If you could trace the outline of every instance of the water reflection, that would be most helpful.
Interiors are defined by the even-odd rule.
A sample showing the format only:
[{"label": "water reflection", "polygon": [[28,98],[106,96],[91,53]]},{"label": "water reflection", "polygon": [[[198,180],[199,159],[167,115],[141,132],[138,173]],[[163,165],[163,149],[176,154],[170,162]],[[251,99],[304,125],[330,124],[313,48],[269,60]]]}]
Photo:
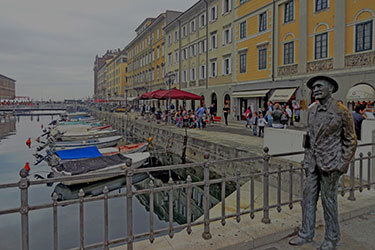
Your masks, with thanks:
[{"label": "water reflection", "polygon": [[6,138],[7,136],[15,134],[16,130],[16,120],[14,117],[11,117],[7,118],[1,118],[0,121],[0,140]]},{"label": "water reflection", "polygon": [[[138,190],[149,189],[151,179],[154,184],[154,188],[169,186],[168,181],[171,177],[175,184],[180,184],[185,183],[187,175],[191,175],[193,182],[202,180],[203,172],[200,168],[176,171],[166,171],[154,172],[151,174],[138,174],[133,176],[133,189]],[[78,199],[78,193],[82,188],[86,196],[95,196],[102,195],[105,186],[107,186],[110,192],[118,190],[119,193],[126,192],[126,177],[119,177],[112,179],[106,180],[84,185],[74,185],[68,186],[61,184],[56,185],[54,190],[58,195],[58,201]],[[187,223],[187,188],[179,188],[173,190],[173,221],[179,224],[183,224]],[[169,221],[169,191],[154,192],[154,212],[160,221]],[[203,215],[203,201],[204,193],[203,186],[193,186],[191,193],[191,220],[194,221]],[[163,164],[179,163],[180,158],[166,153],[157,153],[157,159],[155,154],[150,160],[152,166]],[[221,199],[221,191],[220,184],[210,186],[210,208],[219,203]],[[149,213],[150,209],[150,194],[135,195],[138,201]],[[235,183],[228,182],[226,185],[226,196],[233,192],[235,188]],[[219,177],[211,172],[211,178]]]},{"label": "water reflection", "polygon": [[[58,195],[58,201],[61,201],[77,199],[79,198],[78,194],[81,189],[84,191],[85,197],[96,196],[103,194],[104,187],[107,186],[109,192],[119,190],[120,193],[122,188],[125,188],[126,184],[126,177],[118,177],[100,181],[87,184],[69,185],[65,185],[61,183],[57,184],[51,196],[55,193]],[[144,180],[148,178],[148,174],[138,174],[133,176],[133,184]]]}]

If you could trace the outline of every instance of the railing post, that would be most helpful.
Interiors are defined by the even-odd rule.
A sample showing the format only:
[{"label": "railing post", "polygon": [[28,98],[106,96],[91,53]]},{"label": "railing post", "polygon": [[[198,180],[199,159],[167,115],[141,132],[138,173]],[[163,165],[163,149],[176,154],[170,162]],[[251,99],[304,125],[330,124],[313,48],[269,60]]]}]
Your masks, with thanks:
[{"label": "railing post", "polygon": [[126,167],[127,165],[126,172],[126,197],[127,203],[126,201],[127,213],[127,239],[128,237],[127,244],[127,249],[129,250],[133,250],[133,242],[134,238],[133,233],[133,221],[132,204],[133,194],[132,189],[132,185],[133,169],[131,168],[132,162],[129,158],[126,162]]},{"label": "railing post", "polygon": [[54,250],[58,250],[58,222],[57,209],[58,203],[57,205],[58,196],[56,192],[54,192],[52,197],[53,203],[53,236],[54,246]]},{"label": "railing post", "polygon": [[173,189],[173,185],[174,183],[172,177],[170,177],[168,183],[170,188],[169,191],[169,230],[168,234],[170,238],[173,238],[174,235],[173,230],[173,206],[174,200],[173,193],[174,193]]},{"label": "railing post", "polygon": [[350,171],[350,188],[348,200],[354,201],[356,200],[354,195],[355,185],[354,179],[355,177],[354,178],[355,172],[355,162],[354,158],[351,162]]},{"label": "railing post", "polygon": [[236,191],[237,189],[236,198],[236,221],[239,223],[241,219],[240,214],[240,183],[240,175],[241,173],[239,169],[237,169],[236,174]]},{"label": "railing post", "polygon": [[104,249],[107,250],[109,249],[109,225],[108,208],[108,198],[109,190],[107,186],[105,186],[103,190],[104,212]]},{"label": "railing post", "polygon": [[191,202],[192,186],[191,187],[192,180],[190,175],[188,175],[187,180],[187,233],[190,234],[191,234],[192,231],[191,226]]},{"label": "railing post", "polygon": [[210,232],[209,223],[210,225],[209,218],[209,213],[210,195],[209,190],[210,186],[209,181],[209,164],[208,162],[209,156],[210,155],[206,154],[204,156],[205,161],[204,166],[204,232],[202,233],[202,237],[207,240],[212,238]]},{"label": "railing post", "polygon": [[78,192],[79,202],[79,209],[80,213],[79,217],[80,221],[80,249],[83,250],[84,248],[84,198],[85,194],[83,190],[84,189],[80,189],[79,194]]},{"label": "railing post", "polygon": [[263,223],[267,224],[271,223],[271,221],[269,217],[269,165],[270,155],[268,154],[269,150],[269,148],[265,146],[264,151],[265,153],[263,158],[264,160],[264,167],[263,172],[264,170],[263,185],[263,198],[264,196],[263,204],[264,214],[262,220]]},{"label": "railing post", "polygon": [[155,238],[154,237],[154,184],[153,180],[150,180],[149,185],[149,186],[151,190],[149,198],[150,208],[150,234],[149,239],[151,243],[153,243]]},{"label": "railing post", "polygon": [[19,188],[21,193],[21,205],[20,209],[21,219],[21,223],[22,243],[22,250],[28,250],[29,248],[29,225],[28,214],[29,210],[28,201],[28,193],[29,181],[27,178],[28,174],[29,176],[29,171],[24,168],[19,172],[21,179],[18,184],[19,184]]}]

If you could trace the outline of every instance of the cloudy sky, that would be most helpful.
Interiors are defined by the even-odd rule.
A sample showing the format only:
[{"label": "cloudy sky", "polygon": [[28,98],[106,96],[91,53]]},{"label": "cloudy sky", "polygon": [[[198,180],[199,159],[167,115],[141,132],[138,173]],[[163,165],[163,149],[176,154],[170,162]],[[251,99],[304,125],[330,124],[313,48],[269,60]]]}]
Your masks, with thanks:
[{"label": "cloudy sky", "polygon": [[0,0],[0,73],[16,80],[16,96],[29,96],[35,99],[52,99],[57,100],[82,98],[93,95],[93,66],[95,55],[102,55],[108,49],[124,48],[135,36],[135,28],[147,17],[155,17],[167,9],[185,11],[198,0],[63,0]]}]

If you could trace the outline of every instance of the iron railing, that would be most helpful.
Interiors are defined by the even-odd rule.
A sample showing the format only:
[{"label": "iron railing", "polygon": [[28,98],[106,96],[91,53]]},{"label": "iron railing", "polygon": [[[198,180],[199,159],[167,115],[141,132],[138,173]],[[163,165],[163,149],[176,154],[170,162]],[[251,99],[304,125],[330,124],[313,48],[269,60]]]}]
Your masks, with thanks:
[{"label": "iron railing", "polygon": [[[172,238],[175,232],[184,229],[190,234],[194,226],[204,224],[204,231],[202,236],[205,240],[211,238],[210,223],[218,221],[224,226],[228,218],[236,218],[237,222],[241,221],[241,216],[248,215],[254,220],[255,213],[263,212],[262,222],[267,224],[272,222],[269,213],[270,209],[276,209],[279,213],[284,206],[292,209],[294,204],[301,201],[301,196],[295,197],[295,182],[298,181],[299,191],[303,189],[305,170],[301,164],[288,162],[286,166],[279,161],[275,167],[270,160],[282,157],[302,154],[305,152],[298,152],[270,155],[266,147],[262,156],[213,161],[209,161],[209,155],[205,154],[205,162],[147,168],[132,169],[130,160],[126,162],[126,167],[124,171],[76,176],[55,178],[39,180],[29,180],[28,175],[28,170],[24,169],[20,171],[21,180],[17,183],[0,184],[0,189],[12,188],[16,187],[20,188],[21,201],[19,207],[4,210],[0,210],[0,215],[15,214],[19,213],[21,217],[22,249],[29,250],[29,212],[52,207],[53,219],[53,249],[59,249],[58,241],[59,237],[58,212],[58,207],[74,204],[79,204],[79,246],[75,249],[88,249],[101,248],[108,249],[113,244],[126,243],[128,249],[133,249],[133,244],[135,240],[148,238],[152,244],[157,235],[167,234]],[[114,177],[117,176],[126,176],[126,193],[110,194],[107,185],[103,189],[103,194],[95,197],[86,197],[81,188],[77,199],[64,201],[58,201],[58,195],[53,193],[51,202],[37,205],[30,205],[28,201],[30,186],[83,179],[102,177]],[[355,190],[361,191],[375,186],[375,180],[371,180],[371,175],[375,170],[370,162],[375,158],[369,151],[366,157],[361,153],[359,157],[352,160],[349,173],[349,185],[345,185],[345,178],[341,178],[339,191],[343,196],[349,192],[348,200],[355,201]],[[193,182],[190,174],[183,183],[174,181],[170,176],[168,184],[160,187],[155,187],[153,180],[149,181],[149,188],[132,191],[133,176],[136,174],[194,168],[203,167],[203,180]],[[85,236],[84,207],[87,202],[102,200],[104,209],[104,230],[103,241],[93,244],[85,244]],[[126,202],[127,235],[121,238],[109,239],[108,200],[121,197],[125,198]],[[149,196],[150,212],[149,224],[150,222],[149,232],[137,234],[133,233],[134,214],[132,209],[133,197],[145,194]],[[255,171],[249,169],[248,174],[243,174],[238,170],[235,175],[231,176],[224,175],[220,178],[210,179],[210,167],[219,165],[232,164],[236,162],[248,163],[255,161],[263,161],[263,169]],[[168,194],[169,210],[169,228],[154,230],[154,197],[159,191]],[[187,196],[186,207],[187,223],[180,225],[174,225],[173,220],[173,193],[179,189],[185,189]],[[195,221],[191,220],[192,206],[192,191],[193,187],[203,187],[203,220]],[[221,216],[210,218],[210,186],[214,184],[219,184],[221,189]],[[236,213],[227,214],[225,209],[226,203],[225,198],[226,182],[236,182]],[[250,200],[249,209],[241,211],[240,204],[240,183],[250,180]],[[255,194],[254,182],[259,179],[263,182],[263,207],[255,207]],[[276,202],[271,203],[269,191],[271,182],[269,177],[273,177],[273,182],[277,192]],[[287,191],[288,199],[282,199],[282,182],[283,174],[288,181]],[[356,162],[358,160],[359,177],[355,178]],[[358,147],[374,146],[375,142],[361,145]],[[367,161],[367,177],[362,175]]]}]

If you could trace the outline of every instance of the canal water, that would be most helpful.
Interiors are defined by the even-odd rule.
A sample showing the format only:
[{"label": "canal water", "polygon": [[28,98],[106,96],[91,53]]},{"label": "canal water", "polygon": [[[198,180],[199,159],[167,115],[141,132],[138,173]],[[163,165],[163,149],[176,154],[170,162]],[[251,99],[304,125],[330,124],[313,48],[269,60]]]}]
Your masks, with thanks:
[{"label": "canal water", "polygon": [[[35,159],[33,155],[38,144],[35,140],[42,133],[41,126],[45,126],[58,117],[44,116],[38,117],[20,117],[0,118],[0,183],[19,182],[19,170],[24,167],[25,163],[29,162],[31,167],[30,178],[35,179],[35,174],[45,177],[51,172],[47,164],[43,162],[37,166],[32,166]],[[101,195],[104,185],[108,187],[111,193],[125,193],[125,178],[122,177],[84,185],[67,186],[61,183],[33,186],[29,188],[29,202],[30,206],[48,203],[52,201],[51,197],[54,192],[58,193],[59,200],[68,200],[77,199],[79,190],[83,189],[87,197]],[[30,249],[53,249],[53,227],[52,208],[29,212]],[[66,249],[79,246],[79,204],[58,207],[58,226],[59,248]],[[85,245],[103,241],[104,235],[104,211],[103,200],[85,203],[84,213]],[[21,249],[21,225],[20,214],[14,214],[0,216],[0,250]],[[109,199],[109,240],[126,236],[126,202],[125,197]],[[157,187],[167,185],[170,177],[176,182],[183,182],[191,172],[187,171],[177,172],[158,172],[151,176],[147,175],[134,176],[133,190],[148,188],[151,178]],[[134,227],[133,232],[137,234],[149,231],[149,195],[140,195],[133,198]],[[167,228],[169,219],[168,193],[155,193],[155,198],[154,230]],[[176,225],[186,223],[186,190],[181,189],[174,192],[174,221]],[[18,187],[9,189],[0,189],[0,210],[20,207],[20,193]],[[179,157],[157,150],[157,152],[151,152],[153,156],[150,161],[151,166],[182,163]],[[195,188],[192,193],[192,220],[199,218],[203,213],[203,189]],[[211,191],[210,207],[218,203],[221,196],[219,186],[212,186]],[[196,170],[193,177],[193,181],[199,181],[202,175],[201,170]],[[234,188],[233,184],[227,183],[226,195],[230,194]],[[27,147],[25,142],[28,138],[32,139],[31,149]]]}]

